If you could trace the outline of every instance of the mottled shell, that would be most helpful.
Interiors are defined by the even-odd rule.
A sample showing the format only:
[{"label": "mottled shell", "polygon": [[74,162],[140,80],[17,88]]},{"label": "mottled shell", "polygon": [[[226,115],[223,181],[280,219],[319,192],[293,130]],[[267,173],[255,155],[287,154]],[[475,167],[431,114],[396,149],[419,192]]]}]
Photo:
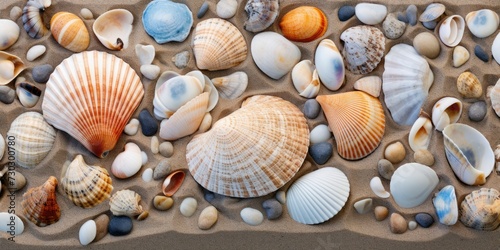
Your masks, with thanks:
[{"label": "mottled shell", "polygon": [[490,96],[491,104],[492,107],[498,117],[500,117],[500,78],[495,85],[491,89],[491,91],[489,95]]},{"label": "mottled shell", "polygon": [[23,26],[26,31],[31,38],[39,39],[50,32],[45,26],[44,21],[42,17],[42,13],[51,5],[51,0],[28,0],[23,10],[22,17]]},{"label": "mottled shell", "polygon": [[23,213],[26,218],[31,221],[38,226],[43,227],[55,223],[59,220],[61,214],[59,206],[56,199],[56,187],[58,183],[56,178],[54,176],[50,176],[48,180],[42,185],[37,187],[31,188],[23,195],[23,200],[21,204],[23,209]]},{"label": "mottled shell", "polygon": [[141,205],[139,205],[141,200],[141,196],[137,193],[128,189],[124,189],[126,190],[121,190],[112,195],[109,201],[110,210],[115,216],[124,215],[132,217],[140,214],[144,211]]},{"label": "mottled shell", "polygon": [[0,31],[0,50],[4,50],[8,48],[14,44],[18,39],[20,35],[20,29],[18,25],[14,21],[7,19],[0,19],[0,27],[3,27]]},{"label": "mottled shell", "polygon": [[469,72],[464,72],[459,75],[456,85],[457,83],[458,92],[465,98],[477,98],[481,97],[482,93],[482,88],[481,84],[479,80],[473,73]]},{"label": "mottled shell", "polygon": [[79,17],[74,14],[67,12],[59,12],[52,16],[50,23],[52,35],[57,42],[63,47],[71,51],[76,52],[80,52],[86,50],[90,43],[90,36],[86,27],[83,21]]},{"label": "mottled shell", "polygon": [[279,13],[279,0],[248,0],[245,6],[245,10],[248,16],[248,20],[245,21],[244,25],[244,29],[251,32],[259,32],[264,30],[273,24]]},{"label": "mottled shell", "polygon": [[66,132],[81,143],[90,151],[100,158],[105,157],[109,151],[113,149],[124,128],[144,95],[144,89],[139,77],[133,69],[121,59],[105,52],[91,51],[87,51],[72,55],[57,66],[47,82],[42,107],[44,118],[55,127]]},{"label": "mottled shell", "polygon": [[102,14],[94,21],[93,28],[94,33],[102,44],[107,48],[113,50],[122,50],[127,48],[129,41],[129,37],[132,31],[133,26],[132,26],[134,19],[132,14],[130,11],[123,9],[113,9]]},{"label": "mottled shell", "polygon": [[283,35],[288,39],[293,41],[300,42],[309,42],[314,40],[322,36],[326,31],[328,27],[328,21],[326,16],[322,10],[316,7],[308,6],[301,6],[292,10],[284,15],[281,19],[279,25]]},{"label": "mottled shell", "polygon": [[356,74],[364,74],[369,73],[377,67],[384,55],[385,49],[385,35],[377,28],[372,26],[360,25],[348,29],[341,33],[340,39],[344,42],[344,47],[342,53],[346,61],[346,66],[349,71]]},{"label": "mottled shell", "polygon": [[235,99],[242,95],[246,89],[248,85],[248,76],[245,72],[241,71],[237,71],[229,75],[221,77],[210,79],[219,92],[220,96],[227,99]]},{"label": "mottled shell", "polygon": [[295,174],[302,164],[307,153],[309,144],[309,132],[306,120],[300,110],[294,105],[278,97],[257,95],[249,98],[244,101],[240,109],[216,122],[208,132],[197,135],[187,145],[186,154],[187,164],[192,175],[197,182],[210,191],[227,196],[238,197],[253,197],[262,196],[275,191],[289,181]]},{"label": "mottled shell", "polygon": [[12,54],[2,51],[0,51],[0,86],[2,85],[6,85],[16,78],[25,68],[26,70],[26,66],[22,60],[18,57]]},{"label": "mottled shell", "polygon": [[150,2],[145,9],[142,16],[142,21],[144,29],[148,34],[154,38],[157,43],[162,44],[172,41],[181,42],[185,40],[189,34],[190,31],[193,24],[193,18],[192,13],[186,5],[182,3],[178,3],[168,0],[156,0]]},{"label": "mottled shell", "polygon": [[460,215],[460,220],[465,226],[480,230],[495,230],[500,224],[500,192],[493,188],[482,188],[472,192],[464,198],[461,204]]}]

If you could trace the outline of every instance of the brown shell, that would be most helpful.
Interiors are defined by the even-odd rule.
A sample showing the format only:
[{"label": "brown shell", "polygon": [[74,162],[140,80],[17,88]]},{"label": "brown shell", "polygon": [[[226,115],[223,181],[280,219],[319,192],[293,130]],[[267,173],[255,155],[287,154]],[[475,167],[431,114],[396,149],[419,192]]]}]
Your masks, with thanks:
[{"label": "brown shell", "polygon": [[279,25],[284,36],[288,39],[293,41],[302,42],[309,42],[314,40],[322,36],[326,31],[328,27],[328,21],[326,16],[322,10],[316,7],[308,6],[301,6],[292,10],[284,15],[280,21]]},{"label": "brown shell", "polygon": [[344,43],[344,47],[341,54],[344,56],[346,63],[346,68],[353,73],[358,74],[366,74],[372,72],[378,65],[384,56],[385,50],[385,35],[377,28],[372,26],[360,25],[347,29],[341,34],[340,38]]},{"label": "brown shell", "polygon": [[61,214],[59,206],[56,199],[56,192],[57,180],[54,176],[50,176],[48,180],[42,185],[37,187],[31,188],[23,195],[23,200],[21,204],[23,208],[23,213],[27,218],[38,226],[43,227],[55,223],[59,220]]},{"label": "brown shell", "polygon": [[465,98],[478,98],[482,96],[482,86],[480,81],[473,73],[469,72],[464,72],[459,75],[459,76],[457,80],[457,84],[458,92]]}]

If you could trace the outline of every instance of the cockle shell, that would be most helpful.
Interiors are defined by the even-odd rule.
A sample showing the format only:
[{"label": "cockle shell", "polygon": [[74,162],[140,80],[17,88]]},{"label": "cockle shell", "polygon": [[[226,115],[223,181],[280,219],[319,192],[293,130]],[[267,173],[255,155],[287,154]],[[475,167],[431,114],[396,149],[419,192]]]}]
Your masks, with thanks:
[{"label": "cockle shell", "polygon": [[59,206],[56,199],[56,187],[58,183],[56,178],[54,176],[50,176],[48,180],[42,185],[37,187],[31,188],[23,195],[23,200],[21,204],[23,208],[23,213],[26,218],[31,221],[35,224],[40,227],[44,227],[51,224],[56,223],[59,219],[61,214]]},{"label": "cockle shell", "polygon": [[344,46],[342,53],[346,61],[346,65],[347,69],[355,74],[364,74],[369,73],[375,69],[380,62],[384,55],[385,49],[385,35],[377,28],[372,26],[361,25],[346,29],[341,35],[340,38],[344,42]]},{"label": "cockle shell", "polygon": [[431,86],[434,80],[434,75],[425,59],[417,53],[417,52],[412,46],[405,44],[397,44],[391,48],[385,59],[382,88],[386,105],[389,110],[394,121],[400,125],[411,125],[416,121],[420,114],[421,108],[424,104]]},{"label": "cockle shell", "polygon": [[16,56],[6,52],[0,51],[0,86],[2,85],[6,85],[9,83],[15,78],[25,69],[26,69],[26,65],[24,63],[20,58]]},{"label": "cockle shell", "polygon": [[353,85],[354,89],[362,91],[373,96],[374,97],[379,97],[381,89],[382,89],[382,79],[378,76],[367,76],[359,79]]},{"label": "cockle shell", "polygon": [[407,163],[399,167],[398,167],[392,176],[390,183],[390,191],[396,203],[403,208],[410,208],[415,207],[421,204],[427,199],[439,182],[438,176],[434,170],[427,166],[417,163]]},{"label": "cockle shell", "polygon": [[448,125],[457,122],[461,115],[463,106],[461,101],[456,98],[452,97],[443,97],[434,104],[432,111],[432,121],[437,131],[441,131]]},{"label": "cockle shell", "polygon": [[446,9],[445,5],[444,5],[440,3],[432,3],[428,5],[424,11],[419,17],[419,21],[422,22],[427,22],[432,21],[437,19],[444,13]]},{"label": "cockle shell", "polygon": [[338,49],[333,41],[329,39],[323,39],[319,44],[315,52],[315,63],[319,77],[321,81],[328,89],[333,91],[337,90],[344,84],[345,80],[345,69],[343,59]]},{"label": "cockle shell", "polygon": [[246,89],[248,84],[248,76],[245,72],[241,71],[237,71],[229,75],[221,77],[210,79],[219,92],[220,96],[227,99],[235,99],[242,95]]},{"label": "cockle shell", "polygon": [[112,195],[109,201],[110,211],[116,216],[124,215],[132,217],[139,215],[144,211],[141,205],[139,204],[141,200],[141,196],[137,193],[133,191],[128,189],[124,189],[119,191]]},{"label": "cockle shell", "polygon": [[450,226],[455,224],[458,220],[458,208],[457,199],[455,193],[455,188],[451,185],[447,185],[438,192],[435,196],[432,201],[438,217],[440,223],[446,225]]},{"label": "cockle shell", "polygon": [[491,89],[491,91],[489,95],[491,101],[491,105],[497,116],[500,117],[500,78],[495,85]]},{"label": "cockle shell", "polygon": [[379,100],[361,91],[352,91],[330,95],[319,95],[316,99],[320,104],[325,114],[330,128],[334,135],[339,155],[344,158],[350,160],[355,160],[360,159],[368,155],[376,149],[380,143],[384,134],[385,128],[385,115],[381,104]]},{"label": "cockle shell", "polygon": [[495,230],[500,224],[500,192],[493,188],[482,188],[472,192],[468,195],[465,198],[461,203],[460,220],[465,226],[480,230]]},{"label": "cockle shell", "polygon": [[429,145],[432,134],[432,127],[433,129],[432,123],[430,119],[427,115],[423,115],[418,118],[412,126],[409,133],[408,139],[410,148],[415,152],[421,149],[427,149]]},{"label": "cockle shell", "polygon": [[306,120],[300,110],[294,105],[278,97],[257,95],[247,98],[240,109],[216,122],[208,132],[197,135],[187,145],[186,154],[187,164],[192,175],[197,182],[210,191],[227,196],[238,197],[251,197],[262,196],[275,191],[289,181],[295,174],[302,164],[307,154],[309,143],[309,132]]},{"label": "cockle shell", "polygon": [[128,142],[124,147],[124,151],[117,155],[111,166],[111,171],[114,176],[120,179],[128,178],[136,174],[141,168],[143,164],[142,157],[142,152],[140,148],[136,144],[132,142]]},{"label": "cockle shell", "polygon": [[22,19],[24,28],[28,34],[32,38],[39,39],[48,33],[49,31],[45,26],[44,21],[42,17],[42,12],[51,5],[51,0],[28,0],[28,1],[23,9]]},{"label": "cockle shell", "polygon": [[467,125],[458,123],[454,123],[445,127],[443,131],[443,136],[446,156],[451,167],[457,177],[466,184],[471,185],[483,185],[486,181],[486,177],[488,177],[492,171],[495,165],[495,157],[488,141],[479,131]]},{"label": "cockle shell", "polygon": [[61,185],[68,198],[76,205],[85,208],[94,207],[110,197],[110,195],[113,189],[112,182],[107,170],[99,166],[94,166],[86,164],[82,156],[83,155],[77,155],[71,163],[63,168],[61,176]]},{"label": "cockle shell", "polygon": [[185,172],[182,170],[176,170],[168,175],[165,179],[162,185],[162,190],[164,195],[168,197],[172,196],[175,194],[182,184],[184,180],[185,176]]},{"label": "cockle shell", "polygon": [[0,27],[2,27],[2,29],[0,32],[0,50],[4,50],[8,48],[14,44],[18,39],[20,35],[20,29],[18,25],[14,22],[12,20],[6,19],[0,19]]},{"label": "cockle shell", "polygon": [[81,143],[90,151],[100,158],[105,157],[114,147],[124,128],[144,95],[144,89],[139,77],[133,69],[121,59],[105,52],[91,51],[87,51],[70,56],[57,66],[47,82],[42,107],[44,118],[55,127],[66,132]]},{"label": "cockle shell", "polygon": [[344,206],[349,196],[350,188],[350,184],[346,175],[339,169],[332,167],[324,167],[302,176],[291,185],[286,194],[286,206],[291,217],[296,221],[303,224],[317,224],[325,222],[335,216]]},{"label": "cockle shell", "polygon": [[193,24],[193,18],[192,13],[186,4],[173,2],[169,0],[156,0],[150,2],[145,9],[142,16],[142,22],[145,30],[149,35],[153,37],[158,44],[166,43],[172,41],[180,42],[184,41],[187,37]]},{"label": "cockle shell", "polygon": [[132,31],[133,26],[132,26],[134,18],[131,12],[127,10],[123,9],[113,9],[102,14],[94,21],[93,28],[94,33],[102,44],[107,48],[113,50],[122,50],[127,48],[128,46],[129,37]]},{"label": "cockle shell", "polygon": [[63,47],[71,51],[76,52],[80,52],[86,50],[90,43],[90,36],[84,22],[80,18],[74,14],[67,12],[59,12],[52,16],[50,23],[52,35],[57,42]]},{"label": "cockle shell", "polygon": [[500,20],[498,14],[494,11],[487,9],[483,9],[471,12],[467,14],[465,18],[467,25],[469,29],[473,35],[479,38],[485,38],[493,34],[497,29],[499,25]]},{"label": "cockle shell", "polygon": [[300,6],[290,11],[283,16],[280,21],[279,25],[282,32],[283,36],[292,41],[301,42],[309,42],[314,40],[324,35],[328,27],[328,21],[326,16],[322,10],[316,7],[310,6]]},{"label": "cockle shell", "polygon": [[211,71],[228,69],[238,65],[246,59],[247,55],[247,46],[243,36],[236,26],[225,20],[218,18],[210,18],[198,23],[193,33],[191,44],[196,61],[196,66],[201,70],[206,69]]},{"label": "cockle shell", "polygon": [[453,15],[448,17],[440,24],[439,31],[439,36],[444,45],[451,47],[454,47],[459,44],[462,39],[465,29],[465,22],[463,18],[459,15]]},{"label": "cockle shell", "polygon": [[473,73],[469,72],[464,72],[459,75],[459,76],[457,80],[457,87],[460,94],[465,98],[477,98],[481,97],[482,93],[482,87],[481,83],[477,77]]},{"label": "cockle shell", "polygon": [[7,137],[12,136],[15,138],[15,145],[11,146],[15,149],[16,155],[16,159],[15,157],[16,164],[24,168],[28,168],[30,169],[36,167],[46,156],[52,148],[56,135],[55,129],[46,122],[41,114],[34,112],[26,112],[17,117],[12,123],[10,128],[7,133]]},{"label": "cockle shell", "polygon": [[244,22],[244,29],[251,32],[259,32],[264,30],[273,24],[279,13],[279,0],[248,0],[245,6],[245,10],[249,19]]},{"label": "cockle shell", "polygon": [[293,84],[295,88],[301,96],[308,98],[312,98],[316,97],[319,91],[320,87],[320,83],[318,75],[316,68],[313,63],[309,60],[303,60],[297,64],[293,67],[291,75]]}]

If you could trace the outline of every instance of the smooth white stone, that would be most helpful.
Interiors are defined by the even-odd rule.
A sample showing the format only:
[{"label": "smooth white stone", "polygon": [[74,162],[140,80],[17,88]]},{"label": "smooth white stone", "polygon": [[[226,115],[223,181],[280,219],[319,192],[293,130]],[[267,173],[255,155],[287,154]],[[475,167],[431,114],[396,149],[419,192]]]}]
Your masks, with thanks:
[{"label": "smooth white stone", "polygon": [[373,177],[370,182],[370,187],[375,194],[379,197],[384,198],[388,198],[390,197],[390,193],[386,191],[379,177]]},{"label": "smooth white stone", "polygon": [[247,224],[254,226],[260,225],[263,221],[264,217],[262,213],[258,210],[253,208],[248,207],[241,210],[240,215],[243,221]]},{"label": "smooth white stone", "polygon": [[151,139],[151,143],[150,148],[151,146],[151,152],[154,154],[158,154],[159,152],[159,140],[157,136],[152,136]]},{"label": "smooth white stone", "polygon": [[410,208],[418,206],[428,199],[430,195],[439,182],[438,176],[434,170],[424,165],[417,163],[406,163],[396,169],[391,179],[390,186],[390,191],[396,203],[403,208]]},{"label": "smooth white stone", "polygon": [[148,158],[147,154],[143,151],[141,151],[142,163],[142,165],[145,165],[147,163],[148,159]]},{"label": "smooth white stone", "polygon": [[14,73],[15,67],[14,63],[13,63],[9,60],[0,60],[0,77],[6,79],[10,79],[14,77]]},{"label": "smooth white stone", "polygon": [[5,145],[6,147],[5,140],[2,134],[0,132],[0,160],[2,160],[5,150]]},{"label": "smooth white stone", "polygon": [[136,55],[138,58],[141,66],[145,65],[149,65],[152,64],[153,61],[155,56],[155,49],[153,45],[147,45],[137,44],[135,47],[135,51]]},{"label": "smooth white stone", "polygon": [[149,168],[147,168],[142,174],[142,178],[145,182],[149,182],[153,180],[153,169]]},{"label": "smooth white stone", "polygon": [[468,50],[464,47],[459,45],[455,47],[453,51],[453,66],[455,67],[459,67],[466,63],[469,59],[470,58],[470,54]]},{"label": "smooth white stone", "polygon": [[14,214],[10,214],[6,212],[0,212],[0,231],[7,232],[10,236],[10,237],[14,236],[18,236],[22,234],[24,230],[24,224],[22,220],[16,215]]},{"label": "smooth white stone", "polygon": [[89,20],[93,19],[93,13],[87,8],[82,8],[80,12],[80,15],[84,18],[82,19]]},{"label": "smooth white stone", "polygon": [[46,52],[46,47],[43,45],[35,45],[29,49],[27,53],[26,58],[29,61],[33,61],[42,55]]},{"label": "smooth white stone", "polygon": [[198,205],[197,200],[191,197],[186,197],[182,202],[180,206],[180,210],[181,214],[185,216],[185,217],[189,217],[193,215],[195,212],[197,208]]},{"label": "smooth white stone", "polygon": [[94,220],[88,220],[82,225],[79,231],[79,238],[80,244],[85,246],[86,245],[90,244],[95,238],[97,233],[97,228],[96,224]]},{"label": "smooth white stone", "polygon": [[111,171],[115,177],[120,178],[128,178],[136,174],[140,169],[142,165],[143,159],[142,152],[138,146],[134,143],[130,142],[125,145],[125,151],[119,153],[113,162],[111,167]]},{"label": "smooth white stone", "polygon": [[221,18],[226,19],[233,17],[236,13],[238,4],[236,0],[221,0],[217,3],[216,7],[216,11],[217,15]]},{"label": "smooth white stone", "polygon": [[500,33],[498,33],[492,44],[491,50],[492,52],[493,57],[498,64],[500,64]]},{"label": "smooth white stone", "polygon": [[311,144],[315,144],[328,141],[331,137],[331,133],[327,125],[321,124],[311,130],[310,135],[310,140]]},{"label": "smooth white stone", "polygon": [[371,198],[368,198],[361,200],[354,203],[354,205],[353,205],[356,211],[360,214],[364,214],[372,210],[373,206],[373,201]]},{"label": "smooth white stone", "polygon": [[383,5],[379,4],[365,3],[361,3],[356,5],[355,10],[355,14],[358,19],[363,23],[369,25],[375,25],[380,23],[383,21],[387,14],[387,7]]},{"label": "smooth white stone", "polygon": [[138,131],[140,123],[138,119],[134,118],[129,121],[129,123],[125,126],[124,131],[124,133],[131,136],[135,135]]},{"label": "smooth white stone", "polygon": [[154,79],[158,78],[158,77],[160,73],[160,67],[156,65],[143,65],[140,67],[140,71],[143,76],[150,80],[154,80]]},{"label": "smooth white stone", "polygon": [[408,225],[408,229],[411,230],[413,230],[417,228],[418,224],[414,221],[409,221]]},{"label": "smooth white stone", "polygon": [[279,192],[278,190],[275,196],[275,197],[280,203],[284,205],[285,203],[286,205],[286,192],[281,190]]},{"label": "smooth white stone", "polygon": [[165,141],[160,144],[159,149],[160,154],[165,157],[168,158],[172,156],[174,152],[173,144],[171,142]]}]

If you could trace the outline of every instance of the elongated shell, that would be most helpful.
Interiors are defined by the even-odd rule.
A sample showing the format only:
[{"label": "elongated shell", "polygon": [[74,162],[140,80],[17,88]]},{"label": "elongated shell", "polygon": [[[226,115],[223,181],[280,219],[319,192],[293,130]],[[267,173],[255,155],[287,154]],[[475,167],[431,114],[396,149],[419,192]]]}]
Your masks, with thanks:
[{"label": "elongated shell", "polygon": [[337,90],[344,84],[345,80],[345,69],[343,59],[338,49],[333,41],[329,39],[323,39],[319,44],[315,52],[315,63],[319,77],[321,81],[328,89],[333,91]]},{"label": "elongated shell", "polygon": [[497,116],[500,117],[500,78],[495,85],[491,89],[491,91],[489,95],[491,101],[491,105]]},{"label": "elongated shell", "polygon": [[94,21],[93,28],[94,33],[102,44],[107,48],[113,50],[119,50],[126,49],[128,46],[129,37],[132,31],[133,26],[132,25],[134,19],[132,14],[130,11],[123,9],[113,9],[102,14]]},{"label": "elongated shell", "polygon": [[457,199],[455,193],[455,188],[451,185],[447,185],[438,192],[435,196],[432,201],[438,217],[440,223],[446,225],[450,226],[455,224],[458,220],[458,208]]},{"label": "elongated shell", "polygon": [[303,224],[317,224],[325,222],[335,216],[344,206],[349,196],[350,189],[350,185],[346,175],[339,169],[331,167],[324,167],[303,176],[298,179],[291,185],[286,194],[286,203],[290,216],[296,221]]},{"label": "elongated shell", "polygon": [[143,13],[142,18],[143,27],[148,34],[154,38],[157,43],[162,44],[172,41],[181,42],[185,40],[189,34],[190,31],[193,24],[193,18],[192,13],[186,5],[182,3],[178,3],[168,0],[156,0],[150,2],[146,7]]},{"label": "elongated shell", "polygon": [[63,47],[71,51],[76,52],[80,52],[86,50],[90,43],[90,36],[86,27],[83,21],[79,17],[74,14],[67,12],[59,12],[52,16],[50,24],[52,35],[57,42]]},{"label": "elongated shell", "polygon": [[423,149],[427,149],[429,145],[432,134],[432,128],[433,128],[431,120],[426,116],[420,116],[411,127],[408,138],[409,144],[412,150],[416,152],[418,150]]},{"label": "elongated shell", "polygon": [[339,155],[344,158],[350,160],[355,160],[360,159],[368,155],[376,149],[380,143],[384,134],[385,128],[385,115],[381,104],[379,100],[361,91],[354,91],[337,94],[329,95],[319,95],[316,99],[320,104],[325,114],[330,128],[334,135]]},{"label": "elongated shell", "polygon": [[8,48],[14,44],[18,39],[20,35],[20,29],[18,25],[14,21],[7,19],[0,19],[0,27],[1,25],[2,29],[0,32],[0,50],[4,50]]},{"label": "elongated shell", "polygon": [[292,10],[284,15],[281,19],[279,25],[282,32],[285,37],[290,40],[300,42],[309,42],[314,40],[322,36],[326,31],[328,27],[328,21],[326,16],[322,10],[316,7],[310,6],[301,6]]},{"label": "elongated shell", "polygon": [[100,158],[105,157],[109,151],[113,149],[125,126],[142,99],[144,92],[142,84],[139,77],[133,69],[121,59],[108,53],[95,51],[86,51],[81,53],[72,55],[55,68],[47,83],[42,107],[44,118],[55,127],[66,132],[81,143],[90,151]]},{"label": "elongated shell", "polygon": [[208,132],[197,135],[187,144],[186,155],[188,167],[195,180],[206,189],[223,195],[235,197],[251,197],[262,196],[275,191],[289,181],[295,174],[302,164],[308,150],[309,140],[309,131],[303,113],[294,105],[278,97],[257,95],[249,98],[244,101],[240,109],[216,122]]},{"label": "elongated shell", "polygon": [[344,47],[342,53],[346,61],[346,66],[348,70],[356,74],[364,74],[369,73],[377,67],[384,55],[385,51],[385,36],[378,28],[371,26],[361,25],[359,26],[352,27],[342,32],[340,38],[344,43]]},{"label": "elongated shell", "polygon": [[68,198],[76,205],[85,208],[94,207],[110,197],[110,195],[113,189],[112,181],[106,169],[98,166],[87,165],[81,155],[77,155],[73,161],[67,166],[62,171],[61,185]]},{"label": "elongated shell", "polygon": [[495,230],[500,224],[500,192],[493,188],[482,188],[472,192],[468,195],[465,198],[461,203],[460,220],[465,226],[480,230]]},{"label": "elongated shell", "polygon": [[293,85],[300,95],[307,98],[312,98],[316,97],[319,91],[320,87],[320,83],[318,74],[316,68],[313,63],[309,60],[303,60],[294,66],[291,73]]},{"label": "elongated shell", "polygon": [[264,30],[273,24],[279,13],[279,0],[248,0],[245,6],[245,10],[248,16],[248,20],[244,24],[244,29],[251,32],[259,32]]},{"label": "elongated shell", "polygon": [[121,190],[112,195],[109,202],[110,210],[115,216],[124,215],[132,217],[140,214],[144,211],[141,205],[139,205],[141,200],[141,196],[137,193],[128,189],[124,189],[126,190]]},{"label": "elongated shell", "polygon": [[26,66],[22,60],[18,57],[9,53],[2,51],[0,51],[0,86],[2,85],[6,85],[16,78],[25,68],[26,70]]},{"label": "elongated shell", "polygon": [[248,76],[245,72],[241,71],[237,71],[229,75],[221,77],[211,79],[212,83],[218,90],[221,97],[229,99],[235,99],[242,95],[246,89],[248,85]]},{"label": "elongated shell", "polygon": [[37,187],[31,188],[23,195],[23,200],[21,204],[23,208],[23,213],[26,218],[31,221],[38,226],[43,227],[55,223],[59,220],[61,214],[59,206],[56,199],[56,187],[58,183],[56,178],[54,176],[50,176],[48,180],[42,185]]},{"label": "elongated shell", "polygon": [[162,191],[165,196],[169,197],[174,195],[183,183],[185,176],[185,172],[182,170],[176,170],[168,175],[165,179],[162,185]]},{"label": "elongated shell", "polygon": [[44,21],[42,17],[42,12],[51,5],[51,0],[28,0],[28,1],[23,9],[22,19],[24,28],[30,37],[37,39],[42,37],[50,31],[45,26]]}]

